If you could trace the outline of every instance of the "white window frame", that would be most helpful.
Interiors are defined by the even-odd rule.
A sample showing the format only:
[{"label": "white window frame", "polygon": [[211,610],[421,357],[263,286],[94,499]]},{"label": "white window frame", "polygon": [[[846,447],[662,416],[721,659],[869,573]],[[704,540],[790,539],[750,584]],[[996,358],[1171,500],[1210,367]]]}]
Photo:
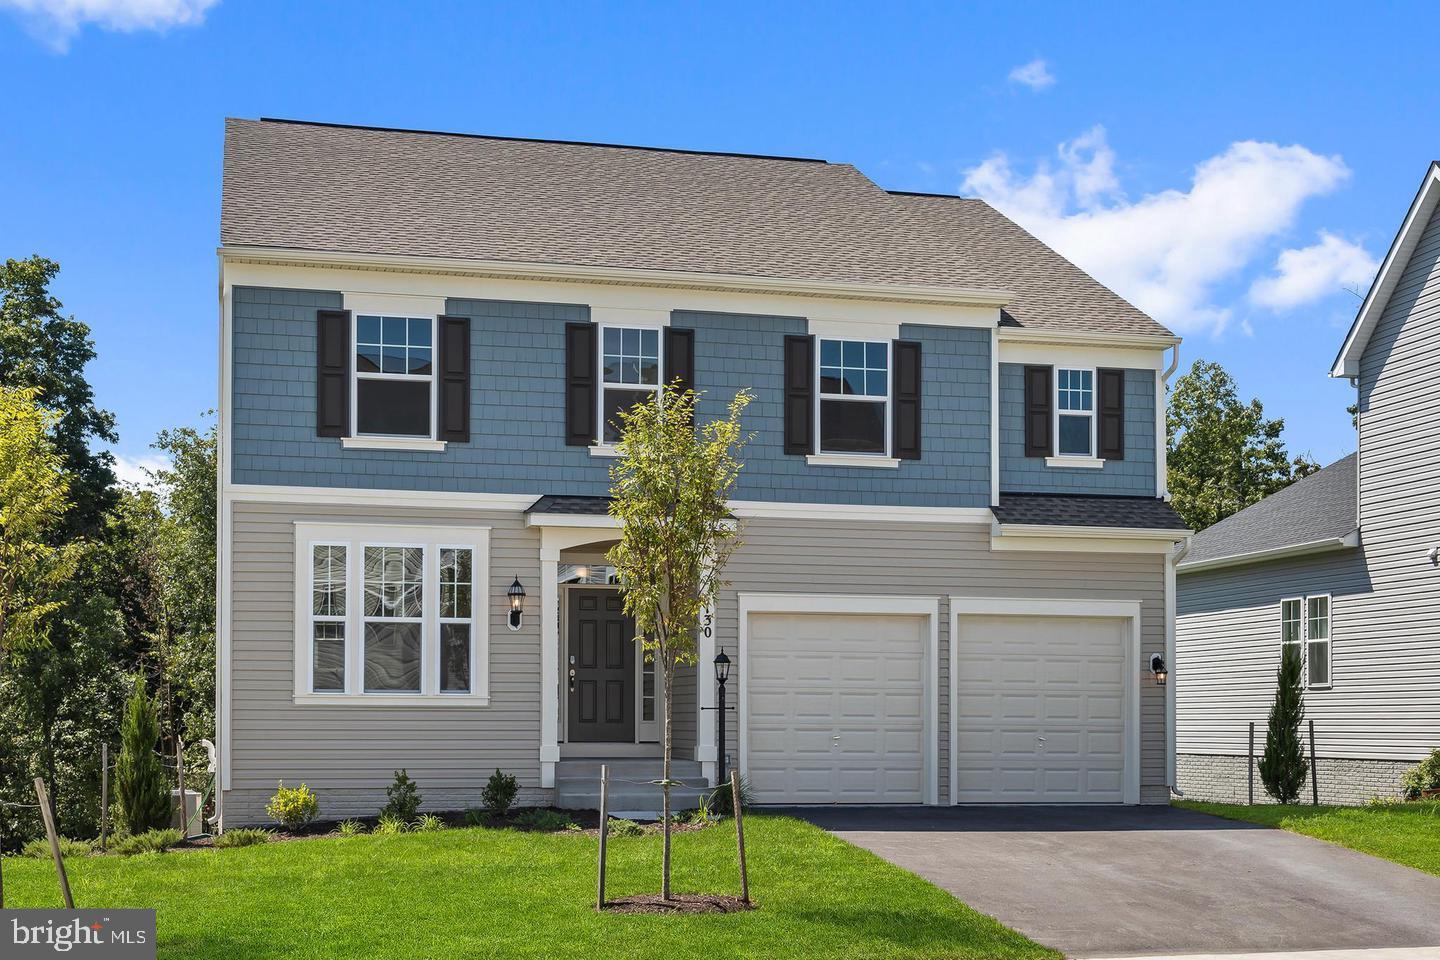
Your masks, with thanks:
[{"label": "white window frame", "polygon": [[[1316,593],[1282,598],[1280,602],[1280,636],[1282,653],[1285,646],[1294,645],[1300,649],[1303,684],[1306,689],[1324,690],[1333,687],[1333,599],[1331,593]],[[1309,671],[1310,629],[1310,601],[1324,598],[1326,605],[1326,627],[1327,635],[1324,639],[1326,666],[1326,682],[1321,684],[1311,684]],[[1298,604],[1299,618],[1297,639],[1287,641],[1284,637],[1285,606],[1288,602]]]},{"label": "white window frame", "polygon": [[[309,543],[305,552],[307,588],[305,599],[306,617],[304,622],[306,627],[307,665],[306,691],[313,694],[315,626],[322,623],[340,623],[344,628],[345,656],[342,665],[342,687],[340,691],[324,691],[323,695],[330,696],[350,693],[349,649],[350,629],[348,613],[351,596],[352,583],[350,578],[351,548],[349,543],[319,540]],[[340,616],[315,614],[314,609],[314,592],[316,584],[314,573],[314,550],[321,547],[339,547],[345,549],[345,561],[343,578],[346,601],[346,614]]]},{"label": "white window frame", "polygon": [[[652,391],[658,403],[662,395],[661,390],[665,381],[665,331],[663,327],[628,324],[598,324],[596,359],[596,429],[594,449],[602,452],[615,453],[616,444],[605,440],[605,419],[606,413],[605,392],[608,388]],[[622,331],[630,330],[655,333],[657,340],[656,360],[657,364],[657,383],[653,385],[647,384],[611,383],[605,379],[605,334],[607,330]]]},{"label": "white window frame", "polygon": [[[846,459],[888,461],[892,459],[892,435],[893,418],[891,414],[894,385],[894,374],[891,340],[868,340],[844,336],[817,336],[815,340],[815,350],[812,374],[812,387],[815,399],[813,427],[816,453],[812,461],[819,462],[839,458]],[[825,342],[836,342],[842,344],[849,342],[883,345],[885,351],[886,393],[885,397],[823,393],[821,387],[821,374],[822,364],[820,360]],[[823,436],[821,426],[823,401],[828,398],[849,401],[866,401],[884,404],[884,450],[876,453],[866,453],[847,451],[828,451],[823,448]]]},{"label": "white window frame", "polygon": [[[1056,366],[1054,370],[1054,381],[1052,402],[1053,412],[1054,459],[1061,460],[1094,461],[1098,459],[1097,449],[1098,393],[1099,384],[1097,368],[1092,367]],[[1061,372],[1088,372],[1091,376],[1091,408],[1088,415],[1090,421],[1089,440],[1089,451],[1084,454],[1062,453],[1060,447],[1060,421],[1062,414],[1060,406],[1060,376]],[[1063,411],[1063,416],[1075,416],[1080,415],[1073,411]]]},{"label": "white window frame", "polygon": [[[388,313],[393,317],[403,316],[407,323],[411,320],[427,320],[430,326],[431,373],[427,374],[394,374],[363,372],[358,369],[358,327],[360,315],[381,317],[383,342],[383,319],[388,314],[370,310],[352,310],[350,321],[350,431],[350,437],[362,441],[393,441],[398,444],[433,441],[436,435],[438,395],[436,370],[438,359],[437,316],[418,316],[408,313]],[[358,384],[361,379],[410,382],[423,380],[429,382],[429,432],[425,436],[404,434],[361,434],[358,429]]]},{"label": "white window frame", "polygon": [[[295,527],[295,667],[294,702],[304,705],[486,706],[489,702],[489,645],[490,619],[509,613],[492,602],[489,569],[489,527],[454,526],[432,527],[400,524],[296,522]],[[420,547],[424,552],[424,585],[421,626],[421,692],[365,692],[364,683],[364,547]],[[313,548],[320,546],[346,546],[345,692],[313,692]],[[442,692],[439,688],[439,554],[441,549],[471,549],[471,688],[469,692]]]}]

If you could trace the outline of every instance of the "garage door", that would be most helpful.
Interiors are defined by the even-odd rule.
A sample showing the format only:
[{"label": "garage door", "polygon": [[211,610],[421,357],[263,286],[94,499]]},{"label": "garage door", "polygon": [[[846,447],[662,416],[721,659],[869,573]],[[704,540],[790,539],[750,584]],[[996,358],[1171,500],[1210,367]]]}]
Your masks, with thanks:
[{"label": "garage door", "polygon": [[921,803],[924,785],[924,672],[927,619],[919,617],[832,615],[752,614],[749,630],[748,671],[748,777],[759,803]]},{"label": "garage door", "polygon": [[1011,616],[962,616],[958,620],[955,657],[957,729],[955,735],[956,803],[1118,803],[1124,801],[1125,687],[1129,621],[1117,619]]}]

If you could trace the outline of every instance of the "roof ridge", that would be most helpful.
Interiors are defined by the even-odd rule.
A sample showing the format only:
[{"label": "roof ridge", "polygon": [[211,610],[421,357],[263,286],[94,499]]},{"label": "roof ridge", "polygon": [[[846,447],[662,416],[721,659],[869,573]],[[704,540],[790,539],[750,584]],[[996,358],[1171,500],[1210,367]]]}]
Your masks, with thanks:
[{"label": "roof ridge", "polygon": [[885,192],[893,196],[901,196],[935,198],[954,199],[964,200],[972,202],[985,202],[980,198],[955,194],[919,191],[895,190],[886,190]]}]

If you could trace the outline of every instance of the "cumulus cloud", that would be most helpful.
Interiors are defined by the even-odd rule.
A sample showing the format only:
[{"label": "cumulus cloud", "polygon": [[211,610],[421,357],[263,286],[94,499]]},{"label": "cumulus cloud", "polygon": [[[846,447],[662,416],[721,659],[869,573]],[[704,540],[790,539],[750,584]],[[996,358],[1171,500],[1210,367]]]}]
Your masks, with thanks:
[{"label": "cumulus cloud", "polygon": [[1042,58],[1038,58],[1025,64],[1017,66],[1010,71],[1008,78],[1010,82],[1025,86],[1036,92],[1045,89],[1055,84],[1056,78],[1050,71],[1048,63]]},{"label": "cumulus cloud", "polygon": [[167,458],[157,455],[144,454],[132,457],[116,453],[114,460],[114,471],[118,480],[144,488],[152,487],[155,483],[149,472],[167,469],[172,465]]},{"label": "cumulus cloud", "polygon": [[1321,230],[1318,243],[1306,247],[1287,249],[1278,254],[1272,273],[1255,281],[1249,291],[1250,299],[1258,305],[1277,310],[1286,310],[1312,303],[1347,287],[1367,287],[1377,271],[1378,263],[1364,248],[1327,231]]},{"label": "cumulus cloud", "polygon": [[119,32],[164,31],[174,27],[198,25],[203,22],[205,12],[219,0],[0,0],[0,7],[16,11],[35,36],[58,52],[65,52],[74,36],[84,27],[92,24],[106,30]]},{"label": "cumulus cloud", "polygon": [[1058,147],[1055,161],[1041,161],[1030,175],[1018,174],[1005,154],[996,154],[965,173],[963,190],[984,198],[1165,325],[1182,332],[1223,329],[1232,317],[1230,308],[1211,302],[1217,285],[1236,278],[1285,232],[1308,199],[1335,190],[1350,174],[1340,157],[1319,155],[1302,146],[1242,141],[1196,165],[1188,189],[1169,189],[1132,200],[1125,195],[1116,174],[1116,157],[1099,125]]}]

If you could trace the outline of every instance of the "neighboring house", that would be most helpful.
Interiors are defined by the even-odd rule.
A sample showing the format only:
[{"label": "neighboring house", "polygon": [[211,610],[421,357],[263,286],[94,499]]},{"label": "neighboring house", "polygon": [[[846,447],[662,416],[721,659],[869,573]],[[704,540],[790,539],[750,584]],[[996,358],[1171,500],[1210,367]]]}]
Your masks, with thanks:
[{"label": "neighboring house", "polygon": [[[1435,492],[1440,486],[1440,384],[1434,369],[1440,338],[1440,166],[1433,163],[1330,372],[1350,380],[1358,389],[1358,451],[1196,535],[1179,564],[1176,682],[1178,701],[1177,743],[1179,787],[1191,797],[1234,800],[1247,797],[1248,728],[1256,724],[1256,755],[1261,753],[1282,645],[1293,644],[1305,655],[1306,714],[1314,723],[1320,800],[1355,803],[1399,793],[1401,773],[1440,744],[1440,522]],[[1256,799],[1265,795],[1256,775]]]},{"label": "neighboring house", "polygon": [[[851,166],[811,160],[238,119],[227,123],[220,254],[222,407],[220,505],[219,734],[225,823],[259,821],[277,781],[309,783],[328,817],[375,813],[394,770],[406,768],[432,809],[472,806],[495,768],[518,776],[524,803],[593,804],[597,760],[623,764],[630,780],[654,779],[662,716],[656,669],[636,652],[604,554],[618,534],[606,500],[616,438],[612,414],[677,378],[703,392],[701,416],[718,412],[740,387],[755,392],[745,423],[754,432],[732,508],[744,537],[700,640],[700,665],[678,677],[673,722],[678,774],[695,784],[717,775],[714,657],[722,649],[735,661],[727,749],[763,803],[1166,802],[1172,780],[1168,691],[1151,676],[1151,655],[1167,655],[1172,545],[1188,533],[1164,500],[1164,380],[1174,336],[979,200],[885,192]],[[645,788],[628,790],[619,804],[646,805]]]}]

